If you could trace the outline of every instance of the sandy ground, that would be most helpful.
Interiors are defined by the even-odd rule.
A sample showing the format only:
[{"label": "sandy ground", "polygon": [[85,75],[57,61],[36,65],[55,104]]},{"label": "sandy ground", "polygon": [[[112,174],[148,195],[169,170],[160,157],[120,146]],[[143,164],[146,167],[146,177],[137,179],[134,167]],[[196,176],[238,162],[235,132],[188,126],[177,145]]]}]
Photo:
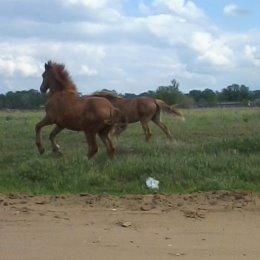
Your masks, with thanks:
[{"label": "sandy ground", "polygon": [[27,195],[16,194],[0,195],[0,260],[62,260],[101,259],[112,260],[165,259],[220,259],[237,260],[241,259],[260,260],[260,194],[223,192],[201,193],[189,195],[160,195],[115,197],[111,196],[94,196],[86,194],[75,196],[45,197],[31,197]]}]

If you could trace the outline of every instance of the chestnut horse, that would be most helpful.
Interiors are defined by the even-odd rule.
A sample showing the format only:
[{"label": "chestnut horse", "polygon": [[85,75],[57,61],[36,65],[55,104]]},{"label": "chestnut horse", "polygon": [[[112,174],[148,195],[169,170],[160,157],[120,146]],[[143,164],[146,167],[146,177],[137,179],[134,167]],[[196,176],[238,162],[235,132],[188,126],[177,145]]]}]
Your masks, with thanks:
[{"label": "chestnut horse", "polygon": [[144,132],[146,141],[150,141],[149,140],[152,134],[148,124],[150,120],[153,121],[166,135],[171,141],[173,139],[169,129],[161,120],[161,111],[177,115],[178,116],[185,120],[181,112],[178,110],[166,104],[164,101],[145,96],[135,98],[127,99],[121,97],[115,96],[108,92],[96,92],[93,96],[103,97],[108,99],[113,105],[121,110],[126,116],[129,123],[134,123],[140,121]]},{"label": "chestnut horse", "polygon": [[111,139],[110,135],[114,128],[119,127],[124,130],[127,125],[126,117],[106,99],[101,97],[79,96],[77,89],[64,65],[49,61],[45,66],[45,70],[42,75],[43,80],[40,89],[41,93],[46,93],[49,88],[48,98],[46,106],[46,116],[39,122],[35,125],[36,137],[36,144],[40,154],[44,153],[44,149],[42,145],[41,136],[41,131],[42,127],[53,124],[56,125],[49,136],[53,152],[57,152],[60,153],[59,146],[54,139],[56,135],[66,128],[71,130],[80,131],[84,131],[88,146],[88,157],[90,158],[94,156],[98,150],[96,135],[97,133],[106,147],[109,156],[112,160],[115,152],[115,148]]}]

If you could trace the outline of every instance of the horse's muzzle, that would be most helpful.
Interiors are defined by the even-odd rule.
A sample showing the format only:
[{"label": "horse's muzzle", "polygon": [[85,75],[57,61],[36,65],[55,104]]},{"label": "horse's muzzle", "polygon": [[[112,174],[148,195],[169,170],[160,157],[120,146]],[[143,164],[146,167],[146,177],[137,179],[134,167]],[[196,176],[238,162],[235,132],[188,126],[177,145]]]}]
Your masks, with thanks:
[{"label": "horse's muzzle", "polygon": [[45,88],[41,85],[40,90],[40,92],[44,94],[45,92],[46,94],[47,89]]}]

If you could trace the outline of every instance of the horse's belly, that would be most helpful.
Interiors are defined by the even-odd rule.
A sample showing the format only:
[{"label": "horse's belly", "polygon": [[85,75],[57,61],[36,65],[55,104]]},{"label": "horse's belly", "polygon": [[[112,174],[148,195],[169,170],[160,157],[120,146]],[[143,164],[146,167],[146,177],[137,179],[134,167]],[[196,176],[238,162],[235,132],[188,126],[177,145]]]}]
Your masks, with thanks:
[{"label": "horse's belly", "polygon": [[128,117],[128,122],[130,123],[134,123],[140,121],[140,119],[141,119],[137,113],[133,114],[128,113],[127,116],[128,114],[127,119]]},{"label": "horse's belly", "polygon": [[60,120],[58,120],[57,124],[62,127],[70,130],[79,131],[85,130],[86,127],[82,119],[73,117],[65,117]]},{"label": "horse's belly", "polygon": [[61,121],[59,125],[70,130],[77,131],[85,131],[89,132],[89,131],[93,132],[97,132],[98,131],[104,127],[104,123],[103,120],[97,122],[95,121],[91,121],[83,119],[79,119],[71,118],[69,119]]}]

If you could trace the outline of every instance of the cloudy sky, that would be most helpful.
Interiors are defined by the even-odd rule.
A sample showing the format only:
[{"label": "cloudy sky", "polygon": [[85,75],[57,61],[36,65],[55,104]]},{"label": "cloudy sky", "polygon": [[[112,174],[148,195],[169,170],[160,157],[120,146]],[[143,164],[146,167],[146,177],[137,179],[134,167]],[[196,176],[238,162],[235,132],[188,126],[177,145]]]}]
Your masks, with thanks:
[{"label": "cloudy sky", "polygon": [[201,89],[210,88],[214,90],[220,90],[233,83],[244,84],[252,90],[260,89],[260,0],[254,0],[196,0],[192,1],[178,0],[21,0],[0,0],[0,93],[20,90],[39,89],[45,61],[52,60],[65,65],[81,93],[88,94],[104,88],[116,91],[120,93],[140,93],[149,90],[154,90],[161,85],[169,85],[173,78],[179,82],[181,91],[186,93],[193,89]]}]

